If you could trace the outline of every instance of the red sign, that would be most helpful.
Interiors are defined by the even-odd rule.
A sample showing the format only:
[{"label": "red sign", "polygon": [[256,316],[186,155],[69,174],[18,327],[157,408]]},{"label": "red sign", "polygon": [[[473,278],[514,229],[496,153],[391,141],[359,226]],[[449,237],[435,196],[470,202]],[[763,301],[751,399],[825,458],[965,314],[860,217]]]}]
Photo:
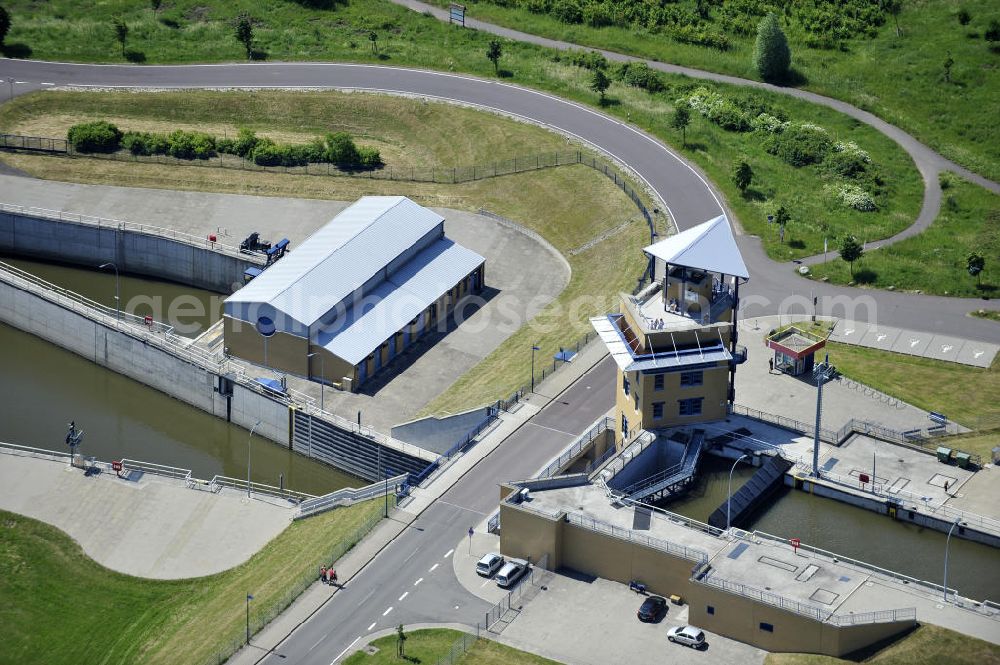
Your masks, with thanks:
[{"label": "red sign", "polygon": [[796,552],[797,554],[797,549],[801,546],[801,542],[799,538],[792,538],[791,537],[790,542],[793,548]]},{"label": "red sign", "polygon": [[144,317],[144,324],[151,327],[153,323],[153,318],[151,315],[147,315],[145,316]]},{"label": "red sign", "polygon": [[216,234],[209,234],[208,236],[208,240],[213,243],[217,242],[217,238]]},{"label": "red sign", "polygon": [[859,480],[862,485],[863,485],[869,482],[870,479],[867,473],[860,473],[859,476]]},{"label": "red sign", "polygon": [[112,469],[113,471],[118,472],[122,471],[123,467],[123,465],[122,461],[112,461]]}]

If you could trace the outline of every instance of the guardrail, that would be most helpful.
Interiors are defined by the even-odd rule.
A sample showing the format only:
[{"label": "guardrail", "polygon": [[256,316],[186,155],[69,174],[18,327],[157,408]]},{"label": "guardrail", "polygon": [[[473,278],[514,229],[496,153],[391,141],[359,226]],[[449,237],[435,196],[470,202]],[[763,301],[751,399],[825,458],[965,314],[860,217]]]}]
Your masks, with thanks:
[{"label": "guardrail", "polygon": [[[735,415],[742,415],[774,424],[785,429],[809,435],[814,435],[815,426],[798,420],[765,412],[738,404],[733,404],[730,412]],[[839,444],[838,432],[820,427],[820,440],[835,445]]]},{"label": "guardrail", "polygon": [[[580,454],[586,446],[590,444],[597,436],[614,427],[614,420],[608,417],[602,417],[592,427],[577,438],[570,446],[534,478],[547,478],[556,474],[574,457]],[[614,448],[609,449],[613,454]]]},{"label": "guardrail", "polygon": [[222,243],[210,241],[207,237],[202,238],[183,232],[163,227],[94,216],[5,203],[0,203],[0,213],[15,214],[81,224],[120,231],[136,232],[168,239],[204,249],[208,249],[263,265],[265,262],[263,258],[255,254],[248,254],[239,250],[239,248]]},{"label": "guardrail", "polygon": [[626,446],[621,451],[617,456],[613,457],[611,461],[602,468],[598,468],[595,474],[599,473],[605,485],[619,472],[623,469],[625,465],[649,446],[652,442],[656,440],[656,435],[649,431],[644,430],[639,434]]},{"label": "guardrail", "polygon": [[63,452],[15,444],[4,442],[0,442],[0,452],[22,456],[27,456],[54,460],[55,461],[69,461],[73,454],[67,452]]},{"label": "guardrail", "polygon": [[299,519],[316,515],[346,503],[351,503],[383,495],[388,487],[395,488],[407,481],[408,474],[401,474],[391,478],[373,483],[365,487],[357,489],[351,488],[344,488],[322,496],[305,499],[299,504],[297,513],[294,519]]},{"label": "guardrail", "polygon": [[884,610],[860,613],[833,615],[829,618],[828,622],[840,626],[857,625],[875,623],[885,623],[911,620],[916,621],[916,608],[902,608],[900,609]]},{"label": "guardrail", "polygon": [[629,528],[619,527],[609,523],[576,513],[566,513],[565,518],[567,522],[598,533],[603,533],[618,539],[637,543],[692,561],[700,563],[708,561],[708,555],[704,552],[683,545],[641,534]]}]

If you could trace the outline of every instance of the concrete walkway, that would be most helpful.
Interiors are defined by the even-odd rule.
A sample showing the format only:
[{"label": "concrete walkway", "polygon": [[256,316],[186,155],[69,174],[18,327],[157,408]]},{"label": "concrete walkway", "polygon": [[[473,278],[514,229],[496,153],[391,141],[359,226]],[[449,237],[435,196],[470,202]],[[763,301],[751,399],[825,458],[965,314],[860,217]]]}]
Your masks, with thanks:
[{"label": "concrete walkway", "polygon": [[248,501],[243,493],[227,489],[217,494],[187,488],[182,481],[144,474],[137,482],[119,479],[112,472],[86,476],[82,470],[68,466],[67,461],[1,453],[0,458],[0,508],[54,525],[78,542],[87,555],[105,567],[134,576],[158,579],[176,579],[198,577],[217,573],[243,563],[290,524],[293,507],[255,499]]}]

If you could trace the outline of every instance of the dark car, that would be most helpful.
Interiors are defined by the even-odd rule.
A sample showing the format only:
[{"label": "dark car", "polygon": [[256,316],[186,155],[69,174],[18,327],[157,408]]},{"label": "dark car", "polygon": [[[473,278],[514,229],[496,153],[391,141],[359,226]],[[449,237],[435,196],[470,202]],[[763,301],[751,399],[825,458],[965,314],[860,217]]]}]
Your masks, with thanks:
[{"label": "dark car", "polygon": [[645,622],[655,622],[660,620],[667,613],[667,599],[657,596],[649,596],[642,604],[637,613],[639,620]]}]

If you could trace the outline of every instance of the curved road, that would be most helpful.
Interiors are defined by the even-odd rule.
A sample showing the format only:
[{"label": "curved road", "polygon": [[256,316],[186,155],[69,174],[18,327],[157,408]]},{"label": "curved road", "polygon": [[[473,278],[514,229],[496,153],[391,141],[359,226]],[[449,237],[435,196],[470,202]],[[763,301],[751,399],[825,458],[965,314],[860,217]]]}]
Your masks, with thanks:
[{"label": "curved road", "polygon": [[[244,87],[306,87],[351,89],[411,94],[488,108],[538,123],[586,142],[629,166],[661,199],[680,230],[686,229],[725,211],[721,196],[700,172],[652,136],[593,109],[537,91],[501,82],[454,74],[382,66],[322,63],[270,63],[170,66],[91,65],[4,60],[4,75],[16,78],[18,93],[51,85],[91,87]],[[764,253],[755,237],[741,236],[739,242],[752,277],[743,291],[743,318],[776,313],[801,313],[811,311],[812,296],[818,297],[821,314],[979,340],[1000,342],[1000,327],[993,322],[966,316],[973,308],[995,306],[982,301],[849,288],[794,278],[792,265],[772,262]]]}]

